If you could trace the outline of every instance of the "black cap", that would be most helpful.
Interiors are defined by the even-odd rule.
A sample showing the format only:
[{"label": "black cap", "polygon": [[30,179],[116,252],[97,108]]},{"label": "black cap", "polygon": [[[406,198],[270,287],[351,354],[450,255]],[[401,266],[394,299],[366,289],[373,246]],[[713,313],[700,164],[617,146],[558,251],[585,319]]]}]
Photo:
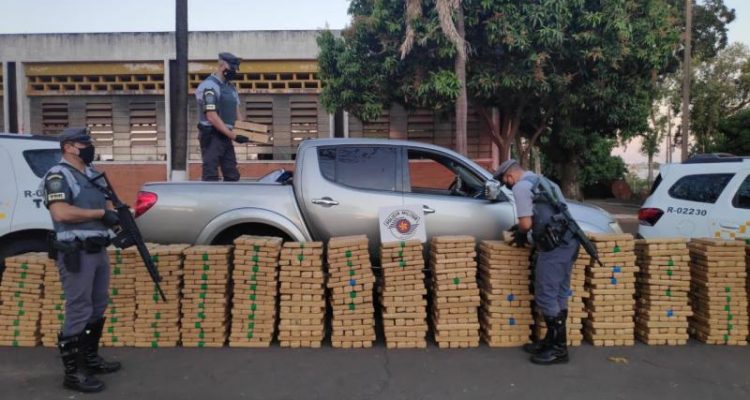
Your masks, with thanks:
[{"label": "black cap", "polygon": [[79,143],[90,144],[92,140],[91,139],[88,128],[65,128],[59,137],[59,143],[68,142],[77,142]]},{"label": "black cap", "polygon": [[223,53],[219,53],[219,59],[224,61],[228,63],[231,68],[235,69],[235,70],[239,68],[239,65],[241,61],[241,59],[232,54],[228,52],[221,52]]}]

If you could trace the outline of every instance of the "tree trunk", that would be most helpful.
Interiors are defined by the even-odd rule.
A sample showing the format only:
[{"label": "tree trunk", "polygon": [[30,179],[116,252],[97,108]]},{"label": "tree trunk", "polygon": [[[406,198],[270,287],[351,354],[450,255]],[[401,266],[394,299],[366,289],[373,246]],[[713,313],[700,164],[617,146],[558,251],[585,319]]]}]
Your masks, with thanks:
[{"label": "tree trunk", "polygon": [[[456,133],[456,151],[464,156],[468,155],[467,136],[467,113],[468,105],[466,83],[466,52],[462,51],[458,51],[455,60],[454,66],[456,75],[460,83],[460,90],[455,105]],[[462,40],[465,38],[464,15],[462,5],[458,5],[456,12],[456,29]]]},{"label": "tree trunk", "polygon": [[540,152],[538,148],[536,147],[532,147],[532,151],[534,163],[534,172],[537,174],[541,174],[541,165]]},{"label": "tree trunk", "polygon": [[560,172],[560,188],[564,196],[568,199],[582,200],[583,197],[579,182],[579,167],[575,161],[568,161],[557,164],[558,169]]},{"label": "tree trunk", "polygon": [[648,174],[647,179],[648,185],[650,188],[653,182],[653,162],[654,154],[649,152],[648,157]]}]

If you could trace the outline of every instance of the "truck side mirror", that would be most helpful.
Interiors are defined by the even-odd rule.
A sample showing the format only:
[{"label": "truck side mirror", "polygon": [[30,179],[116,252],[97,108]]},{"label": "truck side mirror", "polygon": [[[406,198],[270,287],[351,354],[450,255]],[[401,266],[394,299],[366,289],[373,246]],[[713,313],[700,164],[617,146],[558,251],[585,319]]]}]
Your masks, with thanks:
[{"label": "truck side mirror", "polygon": [[494,179],[491,179],[487,181],[486,180],[484,189],[485,199],[494,202],[506,201],[508,200],[504,193],[501,191],[502,184],[498,181]]}]

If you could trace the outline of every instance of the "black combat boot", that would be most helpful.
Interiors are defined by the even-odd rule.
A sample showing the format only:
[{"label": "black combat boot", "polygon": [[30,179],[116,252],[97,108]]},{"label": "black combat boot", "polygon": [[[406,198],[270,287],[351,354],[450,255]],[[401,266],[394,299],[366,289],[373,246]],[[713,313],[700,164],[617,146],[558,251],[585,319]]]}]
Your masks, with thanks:
[{"label": "black combat boot", "polygon": [[105,321],[104,316],[98,320],[92,323],[87,324],[83,333],[84,338],[83,349],[85,356],[86,366],[91,374],[105,374],[118,371],[121,367],[121,362],[109,362],[105,360],[98,354],[99,344],[102,334]]},{"label": "black combat boot", "polygon": [[543,348],[539,353],[531,357],[531,361],[536,364],[547,365],[561,363],[567,363],[569,359],[567,348],[567,344],[566,319],[562,317],[562,312],[555,317],[549,317],[545,316],[545,321],[548,331],[553,331],[551,339]]},{"label": "black combat boot", "polygon": [[63,387],[81,392],[101,392],[104,388],[104,383],[99,380],[95,377],[89,374],[85,364],[86,364],[85,356],[82,350],[82,338],[84,334],[82,333],[78,335],[65,337],[60,334],[58,336],[58,346],[63,362],[65,375],[64,376]]},{"label": "black combat boot", "polygon": [[[536,355],[540,353],[547,343],[549,343],[552,337],[553,332],[548,328],[545,336],[542,340],[537,340],[531,343],[524,344],[523,350],[533,355]],[[559,312],[564,321],[568,320],[567,319],[568,310],[566,309]]]}]

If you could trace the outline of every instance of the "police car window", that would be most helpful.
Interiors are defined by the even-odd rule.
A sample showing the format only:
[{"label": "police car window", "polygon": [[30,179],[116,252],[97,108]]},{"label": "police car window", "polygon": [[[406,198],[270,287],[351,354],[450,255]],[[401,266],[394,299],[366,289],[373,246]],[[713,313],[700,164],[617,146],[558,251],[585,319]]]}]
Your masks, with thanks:
[{"label": "police car window", "polygon": [[46,149],[42,150],[27,150],[22,153],[32,171],[36,176],[41,178],[51,167],[59,162],[61,158],[61,151],[58,149]]},{"label": "police car window", "polygon": [[668,193],[672,198],[691,201],[707,203],[715,203],[728,183],[735,174],[699,174],[685,176],[681,178],[670,188]]},{"label": "police car window", "polygon": [[354,188],[370,190],[396,191],[397,171],[396,165],[397,149],[393,147],[361,146],[344,146],[334,148],[321,148],[318,152],[319,163],[322,175],[327,179],[336,183]]},{"label": "police car window", "polygon": [[750,174],[743,182],[735,195],[733,199],[733,205],[735,208],[750,209]]}]

